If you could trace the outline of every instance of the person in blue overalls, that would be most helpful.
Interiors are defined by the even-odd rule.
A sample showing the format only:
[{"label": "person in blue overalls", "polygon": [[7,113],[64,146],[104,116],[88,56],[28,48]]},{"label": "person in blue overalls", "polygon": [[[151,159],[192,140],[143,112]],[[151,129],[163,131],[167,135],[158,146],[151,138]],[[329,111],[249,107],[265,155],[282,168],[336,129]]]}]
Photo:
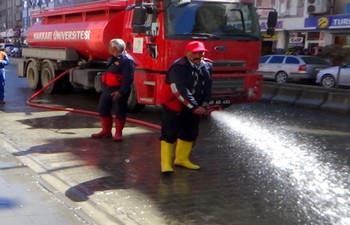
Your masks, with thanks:
[{"label": "person in blue overalls", "polygon": [[0,103],[1,105],[5,104],[4,98],[5,80],[5,71],[4,67],[8,65],[10,61],[9,62],[9,58],[5,52],[3,47],[1,47],[0,52]]},{"label": "person in blue overalls", "polygon": [[134,60],[125,50],[126,46],[124,41],[121,39],[112,39],[109,44],[109,52],[112,56],[107,63],[107,71],[101,76],[101,80],[104,85],[105,86],[99,99],[98,110],[102,127],[102,131],[91,135],[92,138],[99,138],[112,137],[112,133],[113,119],[111,110],[115,110],[115,134],[112,140],[118,142],[122,141],[122,131],[125,125],[127,110],[127,102],[130,94],[134,76],[135,64]]}]

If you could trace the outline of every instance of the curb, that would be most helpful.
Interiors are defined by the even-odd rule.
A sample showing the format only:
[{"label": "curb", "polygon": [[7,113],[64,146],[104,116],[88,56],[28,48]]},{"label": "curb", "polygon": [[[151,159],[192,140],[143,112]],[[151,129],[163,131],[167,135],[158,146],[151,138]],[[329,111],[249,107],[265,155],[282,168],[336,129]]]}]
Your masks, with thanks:
[{"label": "curb", "polygon": [[270,101],[280,103],[286,103],[299,106],[310,108],[316,108],[335,112],[344,113],[350,113],[350,90],[346,89],[329,89],[318,86],[305,85],[297,84],[283,84],[272,82],[264,81],[263,85],[263,89],[262,100],[266,101]]},{"label": "curb", "polygon": [[333,92],[329,92],[327,98],[326,102],[323,104],[321,106],[322,109],[333,111],[345,113],[350,112],[350,93]]}]

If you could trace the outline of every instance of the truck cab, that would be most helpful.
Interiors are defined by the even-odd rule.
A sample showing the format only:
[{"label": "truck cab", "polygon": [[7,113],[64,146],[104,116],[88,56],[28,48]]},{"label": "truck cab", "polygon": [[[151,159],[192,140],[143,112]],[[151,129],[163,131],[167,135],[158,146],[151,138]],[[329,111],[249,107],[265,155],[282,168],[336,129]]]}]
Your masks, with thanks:
[{"label": "truck cab", "polygon": [[257,101],[261,96],[262,77],[256,73],[261,50],[261,34],[254,1],[236,1],[204,0],[180,1],[164,0],[157,3],[144,4],[140,3],[130,6],[133,12],[130,32],[126,32],[124,38],[133,44],[133,55],[138,63],[138,68],[144,71],[135,76],[135,85],[144,88],[137,88],[139,96],[144,96],[137,100],[143,104],[158,104],[157,89],[152,90],[152,86],[162,86],[164,74],[174,60],[184,55],[185,44],[193,40],[201,40],[209,50],[205,56],[213,61],[213,95],[212,104],[228,105],[239,102]]}]

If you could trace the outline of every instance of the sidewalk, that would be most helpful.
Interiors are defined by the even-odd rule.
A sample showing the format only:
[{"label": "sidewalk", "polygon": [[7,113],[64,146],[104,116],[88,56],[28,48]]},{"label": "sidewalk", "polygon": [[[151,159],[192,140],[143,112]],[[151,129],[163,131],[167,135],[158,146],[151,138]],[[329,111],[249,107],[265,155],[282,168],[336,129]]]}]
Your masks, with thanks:
[{"label": "sidewalk", "polygon": [[12,154],[6,150],[12,147],[3,140],[1,140],[0,149],[0,212],[1,224],[8,225],[71,225],[90,224],[78,210],[72,208],[64,202],[60,200],[58,193],[51,193],[42,185],[44,181],[33,171],[27,166],[16,159]]}]

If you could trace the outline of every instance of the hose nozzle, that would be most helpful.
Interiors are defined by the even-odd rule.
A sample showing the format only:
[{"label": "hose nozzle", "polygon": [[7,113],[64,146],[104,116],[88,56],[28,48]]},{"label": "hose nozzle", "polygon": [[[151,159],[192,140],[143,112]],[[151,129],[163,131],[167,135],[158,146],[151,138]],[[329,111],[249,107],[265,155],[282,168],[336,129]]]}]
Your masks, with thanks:
[{"label": "hose nozzle", "polygon": [[211,105],[213,106],[209,106],[207,111],[207,115],[210,116],[213,111],[222,111],[223,110],[222,106],[218,105]]}]

